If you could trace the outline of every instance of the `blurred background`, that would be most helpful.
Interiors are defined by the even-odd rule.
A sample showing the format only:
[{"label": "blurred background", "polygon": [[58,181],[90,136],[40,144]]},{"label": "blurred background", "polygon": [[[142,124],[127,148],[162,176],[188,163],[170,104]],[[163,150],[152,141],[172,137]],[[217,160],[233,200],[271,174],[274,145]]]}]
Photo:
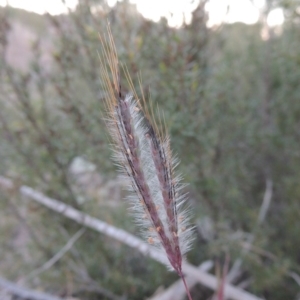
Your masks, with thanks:
[{"label": "blurred background", "polygon": [[[0,175],[10,178],[17,184],[25,184],[104,221],[137,235],[139,231],[132,220],[125,201],[124,183],[119,179],[111,157],[110,144],[103,116],[104,110],[98,54],[101,49],[98,33],[105,32],[109,20],[121,62],[126,64],[135,84],[141,71],[144,93],[164,114],[171,137],[172,148],[181,160],[179,169],[188,185],[189,201],[194,213],[195,241],[187,260],[196,265],[211,259],[215,263],[210,272],[216,276],[229,257],[229,269],[237,270],[232,282],[263,298],[275,300],[300,299],[300,64],[300,0],[249,0],[107,1],[95,0],[61,1],[12,1],[0,1]],[[78,224],[29,200],[15,192],[8,193],[0,189],[0,276],[33,289],[59,296],[80,299],[151,299],[156,291],[172,284],[178,278],[164,267],[119,242],[88,229],[72,245],[51,267],[40,268],[61,250],[80,228]],[[192,290],[193,300],[211,299],[213,292],[197,283]]]}]

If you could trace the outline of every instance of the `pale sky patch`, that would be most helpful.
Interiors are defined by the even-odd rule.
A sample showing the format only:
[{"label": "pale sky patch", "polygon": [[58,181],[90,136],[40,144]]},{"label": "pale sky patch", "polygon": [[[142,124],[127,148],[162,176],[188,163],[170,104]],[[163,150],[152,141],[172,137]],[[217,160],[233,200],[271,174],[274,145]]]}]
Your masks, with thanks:
[{"label": "pale sky patch", "polygon": [[284,15],[282,9],[278,8],[273,10],[268,14],[267,21],[268,25],[271,27],[273,27],[278,25],[282,25],[284,21]]},{"label": "pale sky patch", "polygon": [[66,0],[66,5],[63,4],[61,0],[51,0],[47,1],[43,0],[8,0],[10,1],[4,0],[0,0],[0,4],[1,6],[5,6],[7,2],[8,2],[10,6],[34,12],[38,14],[51,13],[49,14],[56,15],[68,12],[68,7],[73,8],[75,7],[78,2],[77,0]]},{"label": "pale sky patch", "polygon": [[209,17],[208,26],[212,26],[224,22],[230,23],[241,22],[248,24],[253,24],[257,22],[259,18],[259,10],[265,5],[265,0],[252,0],[254,1],[246,0],[211,0],[206,4],[206,9],[209,13]]},{"label": "pale sky patch", "polygon": [[[224,22],[230,23],[241,22],[248,24],[253,24],[257,22],[259,17],[259,11],[265,3],[265,0],[210,0],[205,7],[209,14],[208,26],[212,26]],[[130,2],[136,4],[138,11],[146,18],[157,21],[162,17],[166,17],[170,26],[179,27],[185,19],[188,23],[191,19],[191,13],[198,3],[198,1],[196,0],[193,5],[190,0],[130,0]],[[68,12],[68,7],[72,9],[76,7],[78,0],[65,0],[67,7],[63,4],[61,0],[51,0],[47,1],[39,0],[9,0],[9,4],[14,7],[20,8],[40,14],[47,12],[53,15],[55,15]],[[268,22],[269,26],[281,25],[284,21],[283,13],[281,9],[275,9],[268,15]],[[118,0],[107,0],[108,4],[111,6],[115,5]],[[0,5],[5,6],[8,0],[0,0]]]}]

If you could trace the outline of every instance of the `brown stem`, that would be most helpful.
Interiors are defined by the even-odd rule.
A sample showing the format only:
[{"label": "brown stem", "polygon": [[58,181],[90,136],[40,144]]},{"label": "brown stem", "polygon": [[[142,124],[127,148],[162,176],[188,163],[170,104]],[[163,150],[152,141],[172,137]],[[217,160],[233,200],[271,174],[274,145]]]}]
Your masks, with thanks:
[{"label": "brown stem", "polygon": [[182,280],[187,294],[189,300],[193,300],[190,293],[189,289],[185,280],[184,276],[182,272],[181,272],[179,273],[178,273]]}]

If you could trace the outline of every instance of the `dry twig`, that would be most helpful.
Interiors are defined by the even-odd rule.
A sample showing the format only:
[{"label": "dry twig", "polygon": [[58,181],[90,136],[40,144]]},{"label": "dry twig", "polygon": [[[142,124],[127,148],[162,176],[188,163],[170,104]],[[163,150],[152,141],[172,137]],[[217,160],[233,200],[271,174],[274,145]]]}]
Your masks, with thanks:
[{"label": "dry twig", "polygon": [[72,248],[74,244],[82,235],[85,231],[85,228],[83,228],[76,232],[76,233],[67,243],[63,248],[59,251],[49,260],[40,267],[34,270],[30,273],[23,279],[27,280],[30,279],[44,272],[50,268],[58,261]]},{"label": "dry twig", "polygon": [[[169,299],[176,300],[181,300],[185,298],[186,292],[183,284],[181,280],[177,280],[177,281],[160,293],[157,294],[150,298],[148,299],[151,300],[171,300]],[[214,262],[210,261],[204,261],[198,268],[199,270],[207,272],[208,271],[212,268]],[[186,279],[187,286],[190,290],[197,282],[197,281],[194,277],[190,276],[187,276]]]},{"label": "dry twig", "polygon": [[54,296],[44,293],[35,291],[22,287],[19,285],[2,278],[0,278],[0,287],[6,290],[10,293],[18,297],[23,299],[40,300],[63,300],[63,298],[58,297]]},{"label": "dry twig", "polygon": [[[75,221],[80,224],[107,235],[131,247],[136,249],[142,253],[161,263],[166,264],[166,257],[152,248],[141,240],[122,229],[117,228],[91,216],[74,209],[74,208],[59,201],[46,196],[30,187],[23,185],[18,188],[19,192],[24,196],[37,202]],[[218,279],[214,276],[200,270],[196,267],[188,263],[184,262],[182,266],[183,272],[184,274],[192,276],[200,283],[213,290],[217,290],[218,286]],[[225,284],[225,297],[235,300],[262,300],[262,299],[252,294],[229,284]],[[10,190],[15,190],[16,188],[11,180],[0,176],[0,187]]]}]

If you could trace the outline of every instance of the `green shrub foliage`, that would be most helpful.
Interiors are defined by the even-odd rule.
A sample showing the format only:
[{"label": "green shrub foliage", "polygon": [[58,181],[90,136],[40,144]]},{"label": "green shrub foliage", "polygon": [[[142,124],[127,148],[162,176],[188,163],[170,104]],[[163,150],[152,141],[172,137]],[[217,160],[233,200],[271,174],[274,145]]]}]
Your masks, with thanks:
[{"label": "green shrub foliage", "polygon": [[[96,1],[82,0],[74,11],[62,16],[39,16],[15,9],[1,9],[0,28],[1,53],[0,64],[0,170],[3,174],[136,234],[138,230],[132,223],[122,199],[117,199],[118,210],[104,204],[112,201],[106,196],[102,199],[89,195],[90,201],[80,202],[70,176],[70,166],[75,157],[81,157],[93,164],[106,182],[117,177],[111,158],[110,144],[104,120],[104,96],[100,78],[98,51],[102,51],[98,33],[105,33],[108,20],[112,30],[121,62],[126,65],[136,85],[139,85],[139,71],[142,75],[142,88],[147,98],[162,111],[171,137],[172,148],[181,160],[180,169],[189,185],[187,189],[194,214],[196,241],[189,258],[195,265],[205,260],[230,254],[230,265],[238,258],[242,258],[241,277],[237,280],[252,279],[248,290],[265,298],[274,300],[295,299],[299,287],[291,274],[300,274],[300,204],[300,39],[299,6],[296,1],[269,1],[269,7],[282,6],[286,16],[285,22],[281,28],[268,28],[262,20],[255,25],[229,24],[206,28],[207,17],[202,0],[193,13],[192,22],[179,28],[170,28],[164,18],[157,23],[144,19],[128,1],[120,2],[112,8]],[[151,295],[159,285],[169,285],[175,277],[156,264],[123,246],[93,232],[87,232],[76,244],[76,248],[62,258],[60,262],[31,283],[53,291],[67,291],[71,282],[75,285],[71,292],[86,299],[105,299],[125,295],[130,299],[141,299]],[[21,266],[6,273],[13,279],[25,275],[56,253],[77,229],[72,222],[21,199],[14,195],[14,212],[26,205],[27,226],[32,231],[29,246],[35,258],[26,262],[20,253],[8,253],[9,242],[3,237],[20,221],[14,213],[17,221],[9,221],[1,233],[1,251],[7,251],[7,258],[18,262]],[[9,61],[13,33],[18,23],[32,33],[28,62],[24,69]],[[263,220],[258,221],[268,181],[271,185],[271,201]],[[12,200],[2,195],[2,214],[7,215]],[[193,299],[206,299],[207,291],[196,287]],[[102,289],[76,288],[93,283]],[[244,249],[247,243],[253,245],[249,251]],[[129,90],[124,79],[123,88]]]}]

